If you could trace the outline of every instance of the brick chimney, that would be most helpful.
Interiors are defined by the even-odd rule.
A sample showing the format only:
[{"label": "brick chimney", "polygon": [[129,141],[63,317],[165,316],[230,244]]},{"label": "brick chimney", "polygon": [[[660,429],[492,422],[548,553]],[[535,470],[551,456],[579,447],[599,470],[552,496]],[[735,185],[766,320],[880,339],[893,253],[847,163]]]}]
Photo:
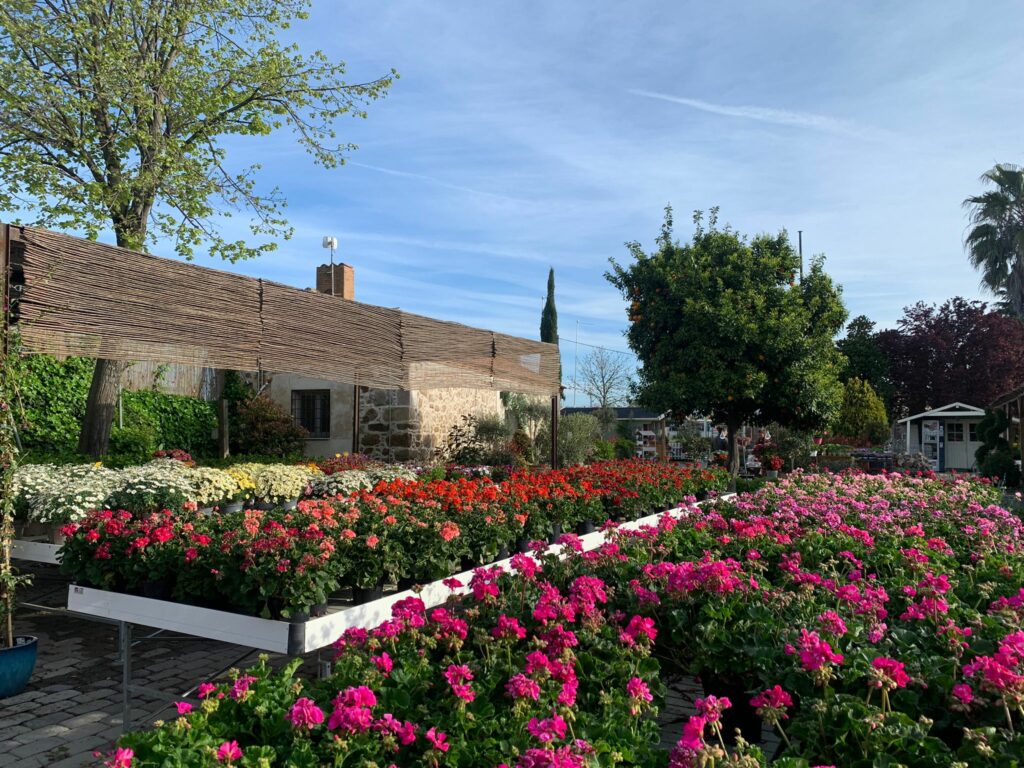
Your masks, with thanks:
[{"label": "brick chimney", "polygon": [[[334,265],[334,296],[348,300],[354,300],[354,268],[347,264],[342,263]],[[331,276],[332,268],[330,264],[317,266],[316,279],[316,292],[331,294]]]}]

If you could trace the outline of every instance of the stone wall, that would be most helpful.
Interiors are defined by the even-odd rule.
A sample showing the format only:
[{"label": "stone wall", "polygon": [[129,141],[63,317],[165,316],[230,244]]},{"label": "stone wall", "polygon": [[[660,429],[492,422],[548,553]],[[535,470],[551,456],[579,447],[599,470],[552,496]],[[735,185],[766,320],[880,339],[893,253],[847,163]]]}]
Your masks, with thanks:
[{"label": "stone wall", "polygon": [[444,441],[452,427],[459,423],[464,415],[504,415],[499,393],[494,391],[457,388],[447,388],[412,392],[372,389],[363,392],[360,401],[360,451],[366,454],[385,461],[428,461]]}]

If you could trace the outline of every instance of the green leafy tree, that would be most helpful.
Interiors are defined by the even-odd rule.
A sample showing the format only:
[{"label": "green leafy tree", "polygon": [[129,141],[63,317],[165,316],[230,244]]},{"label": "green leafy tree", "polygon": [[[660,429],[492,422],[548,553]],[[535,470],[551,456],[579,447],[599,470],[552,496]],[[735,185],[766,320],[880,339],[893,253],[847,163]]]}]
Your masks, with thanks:
[{"label": "green leafy tree", "polygon": [[846,382],[844,390],[843,401],[839,416],[834,428],[835,433],[868,444],[877,444],[885,442],[889,434],[889,422],[884,403],[869,383],[860,378],[854,377]]},{"label": "green leafy tree", "polygon": [[888,360],[878,340],[878,334],[875,330],[876,324],[863,314],[852,319],[847,326],[845,337],[837,341],[836,345],[847,361],[842,374],[842,381],[847,382],[854,378],[859,378],[869,383],[888,407],[891,395],[892,384],[890,380]]},{"label": "green leafy tree", "polygon": [[[257,185],[258,164],[238,166],[229,162],[224,138],[262,137],[289,126],[317,164],[333,168],[353,146],[337,140],[334,121],[343,115],[365,116],[365,104],[384,95],[396,73],[354,85],[344,81],[345,65],[318,51],[305,56],[278,35],[306,15],[310,0],[6,0],[0,5],[0,206],[0,210],[29,212],[38,225],[79,230],[93,238],[112,228],[119,246],[138,250],[165,237],[181,257],[192,258],[198,248],[232,261],[269,251],[293,233],[283,216],[285,201],[277,189],[261,190]],[[123,363],[99,360],[95,367],[79,448],[84,453],[101,456],[106,450]],[[254,243],[222,237],[218,223],[234,212],[250,212]]]},{"label": "green leafy tree", "polygon": [[979,473],[984,477],[998,478],[1011,488],[1020,484],[1021,474],[1015,463],[1017,456],[1004,435],[1011,426],[1009,419],[1002,410],[989,410],[977,426],[977,434],[982,444],[977,450],[975,456]]},{"label": "green leafy tree", "polygon": [[1024,318],[1024,168],[1009,164],[998,164],[981,176],[981,181],[993,184],[996,188],[964,200],[964,206],[968,208],[971,227],[966,236],[965,243],[971,264],[982,272],[982,284],[1002,300],[1002,304],[1015,316]]},{"label": "green leafy tree", "polygon": [[696,230],[691,241],[681,245],[673,236],[671,207],[667,210],[655,253],[646,254],[638,242],[627,244],[633,261],[625,267],[612,260],[612,269],[606,276],[629,301],[629,342],[642,364],[637,388],[643,403],[676,413],[704,413],[729,427],[731,473],[738,474],[739,458],[735,437],[743,422],[753,419],[805,428],[818,428],[833,421],[841,402],[842,388],[838,377],[844,363],[832,340],[846,318],[840,290],[824,271],[822,258],[814,259],[802,284],[794,284],[800,260],[783,232],[775,236],[760,235],[749,241],[729,228],[717,229],[717,209],[712,209],[707,230],[698,211],[694,217]]}]

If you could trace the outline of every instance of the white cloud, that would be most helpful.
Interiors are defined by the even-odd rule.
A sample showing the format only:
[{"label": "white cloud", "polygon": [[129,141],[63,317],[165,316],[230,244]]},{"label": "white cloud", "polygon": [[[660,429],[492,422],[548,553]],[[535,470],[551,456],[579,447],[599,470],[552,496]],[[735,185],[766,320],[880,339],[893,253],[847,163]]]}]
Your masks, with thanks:
[{"label": "white cloud", "polygon": [[726,116],[752,120],[780,125],[811,129],[861,139],[880,139],[888,134],[877,129],[868,128],[846,121],[818,114],[754,106],[733,106],[713,103],[696,99],[637,89],[630,89],[631,94],[683,105],[706,112]]}]

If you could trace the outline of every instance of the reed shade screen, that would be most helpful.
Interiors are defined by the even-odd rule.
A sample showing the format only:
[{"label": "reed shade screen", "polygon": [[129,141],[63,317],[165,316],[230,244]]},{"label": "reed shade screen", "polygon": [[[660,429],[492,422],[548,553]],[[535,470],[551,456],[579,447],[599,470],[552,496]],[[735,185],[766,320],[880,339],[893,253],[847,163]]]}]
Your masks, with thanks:
[{"label": "reed shade screen", "polygon": [[511,391],[551,396],[559,390],[559,359],[557,346],[334,297],[123,249],[41,229],[12,227],[12,238],[24,242],[25,291],[20,307],[22,342],[28,351],[65,357],[75,355],[125,361],[148,361],[247,371],[285,372],[385,389],[423,389],[457,387]]},{"label": "reed shade screen", "polygon": [[[124,361],[148,361],[241,370],[257,370],[261,330],[260,281],[34,228],[25,228],[20,238],[25,244],[25,291],[21,304],[21,327],[24,345],[29,350],[63,357],[73,355]],[[19,238],[19,229],[12,228],[12,238]]]}]

